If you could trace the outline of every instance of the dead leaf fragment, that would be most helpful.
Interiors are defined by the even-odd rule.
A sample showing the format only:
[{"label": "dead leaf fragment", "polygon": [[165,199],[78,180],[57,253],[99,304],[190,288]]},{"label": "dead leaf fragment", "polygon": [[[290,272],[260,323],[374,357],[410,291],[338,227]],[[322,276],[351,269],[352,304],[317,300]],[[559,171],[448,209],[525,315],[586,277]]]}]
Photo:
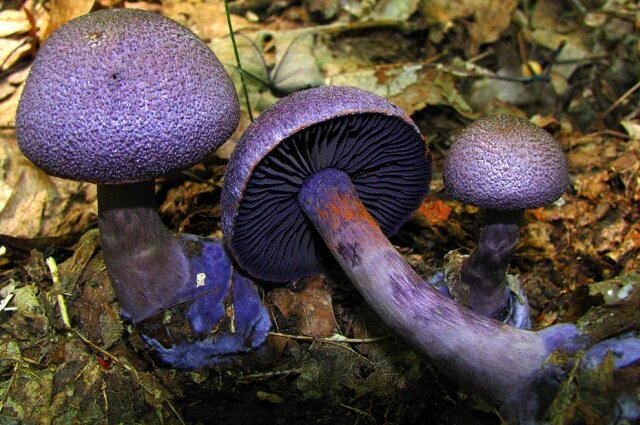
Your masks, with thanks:
[{"label": "dead leaf fragment", "polygon": [[95,218],[96,212],[95,202],[96,196],[95,185],[50,177],[30,163],[20,152],[13,132],[2,132],[0,136],[0,233],[16,237],[32,238],[39,236],[52,236],[81,231]]},{"label": "dead leaf fragment", "polygon": [[47,28],[43,35],[43,41],[47,39],[57,28],[74,18],[89,13],[93,7],[95,0],[51,0],[49,4],[50,6],[50,20]]},{"label": "dead leaf fragment", "polygon": [[427,197],[420,207],[419,212],[420,216],[425,218],[429,224],[437,224],[442,223],[448,220],[453,210],[453,208],[448,205],[444,202],[436,198],[432,197]]},{"label": "dead leaf fragment", "polygon": [[13,35],[27,33],[31,28],[31,24],[24,10],[9,10],[11,9],[0,12],[0,37],[9,37]]},{"label": "dead leaf fragment", "polygon": [[316,337],[330,337],[337,331],[337,325],[332,306],[332,301],[331,294],[322,282],[320,278],[310,278],[308,286],[302,292],[294,292],[286,288],[278,288],[271,292],[270,297],[271,301],[280,311],[285,318],[294,315],[297,317],[297,326],[298,332],[302,335]]},{"label": "dead leaf fragment", "polygon": [[28,38],[15,39],[5,38],[0,40],[0,62],[2,71],[6,70],[12,66],[25,55],[24,54],[31,50],[32,46]]},{"label": "dead leaf fragment", "polygon": [[482,44],[496,41],[499,37],[508,27],[517,4],[517,0],[507,0],[499,2],[488,0],[423,0],[420,9],[428,21],[441,23],[445,28],[452,25],[453,20],[465,18],[471,18],[467,26],[470,37],[469,55],[474,57]]}]

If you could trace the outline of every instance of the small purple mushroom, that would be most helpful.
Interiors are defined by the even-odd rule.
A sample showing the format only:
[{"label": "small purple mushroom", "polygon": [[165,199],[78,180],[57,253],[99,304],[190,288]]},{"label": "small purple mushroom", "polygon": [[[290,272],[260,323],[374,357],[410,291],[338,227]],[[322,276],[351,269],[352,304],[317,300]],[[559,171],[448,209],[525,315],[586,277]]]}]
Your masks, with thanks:
[{"label": "small purple mushroom", "polygon": [[220,241],[193,235],[175,235],[164,226],[156,210],[154,178],[187,167],[200,161],[220,146],[236,128],[239,118],[239,106],[233,85],[214,53],[191,32],[173,21],[151,12],[111,9],[93,13],[74,19],[54,32],[40,50],[27,79],[17,112],[17,136],[20,147],[27,158],[51,175],[98,184],[99,225],[105,264],[125,318],[132,322],[150,345],[156,347],[161,360],[174,367],[195,368],[223,361],[236,353],[251,350],[264,342],[271,323],[253,282],[236,272]]},{"label": "small purple mushroom", "polygon": [[[472,253],[463,263],[460,273],[461,283],[468,292],[468,303],[473,311],[498,320],[511,317],[509,323],[523,328],[531,325],[528,316],[528,306],[522,290],[517,296],[506,285],[506,273],[512,256],[515,250],[524,210],[541,207],[558,199],[565,191],[569,183],[567,159],[558,142],[547,132],[527,120],[508,115],[496,115],[483,118],[471,124],[463,130],[452,145],[443,169],[443,178],[446,190],[453,198],[485,209],[485,226],[477,246]],[[520,309],[515,315],[513,309]]]},{"label": "small purple mushroom", "polygon": [[536,332],[521,330],[482,316],[461,306],[423,281],[392,246],[385,235],[392,234],[420,203],[427,190],[431,171],[430,155],[417,128],[403,111],[377,95],[357,89],[344,87],[322,87],[293,94],[277,102],[251,124],[239,142],[227,166],[221,204],[225,241],[241,266],[257,277],[273,280],[285,280],[312,274],[320,268],[322,252],[328,250],[363,296],[390,328],[411,342],[437,365],[462,383],[503,406],[505,417],[526,422],[543,412],[568,369],[564,364],[546,363],[548,357],[557,350],[573,353],[584,348],[588,340],[572,325],[558,325]]}]

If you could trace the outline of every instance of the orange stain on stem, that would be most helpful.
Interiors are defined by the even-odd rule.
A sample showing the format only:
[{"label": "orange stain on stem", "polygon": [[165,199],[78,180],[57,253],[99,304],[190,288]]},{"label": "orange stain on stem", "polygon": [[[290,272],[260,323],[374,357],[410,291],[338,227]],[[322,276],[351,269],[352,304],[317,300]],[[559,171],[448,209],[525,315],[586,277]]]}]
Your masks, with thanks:
[{"label": "orange stain on stem", "polygon": [[332,231],[336,230],[348,223],[353,222],[366,222],[373,227],[378,228],[378,224],[359,199],[334,189],[330,189],[328,195],[326,209],[320,213],[321,218],[328,223]]}]

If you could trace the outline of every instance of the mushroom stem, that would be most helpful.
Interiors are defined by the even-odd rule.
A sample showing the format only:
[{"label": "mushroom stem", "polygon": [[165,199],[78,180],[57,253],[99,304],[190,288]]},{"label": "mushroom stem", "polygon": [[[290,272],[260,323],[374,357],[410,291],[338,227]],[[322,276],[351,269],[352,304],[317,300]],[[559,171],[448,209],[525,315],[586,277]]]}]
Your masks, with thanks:
[{"label": "mushroom stem", "polygon": [[158,312],[158,306],[164,306],[170,296],[180,292],[184,289],[190,273],[189,262],[180,242],[173,233],[164,226],[157,212],[153,179],[139,183],[106,185],[98,185],[99,226],[101,233],[101,243],[105,262],[111,282],[120,302],[123,313],[136,323]]},{"label": "mushroom stem", "polygon": [[348,175],[340,170],[327,169],[314,174],[305,181],[298,195],[299,204],[345,272],[366,300],[392,330],[404,337],[429,356],[436,365],[488,398],[503,403],[527,400],[534,384],[542,377],[544,360],[557,349],[572,350],[583,347],[574,325],[559,325],[537,332],[520,330],[481,316],[460,306],[423,281],[392,246],[360,200]]},{"label": "mushroom stem", "polygon": [[154,181],[150,180],[139,183],[114,185],[98,185],[99,223],[104,260],[111,282],[121,306],[121,314],[134,324],[146,342],[157,349],[158,356],[166,363],[177,368],[199,368],[226,361],[237,353],[251,351],[263,343],[270,327],[270,319],[253,282],[237,272],[220,240],[188,234],[175,234],[165,227],[156,211]]},{"label": "mushroom stem", "polygon": [[518,238],[518,232],[522,222],[523,210],[509,211],[503,211],[487,210],[485,215],[486,223],[476,247],[472,253],[463,263],[460,274],[461,282],[469,287],[469,304],[471,309],[482,315],[500,320],[501,312],[508,308],[511,295],[510,290],[505,283],[505,277],[512,256],[515,250]]}]

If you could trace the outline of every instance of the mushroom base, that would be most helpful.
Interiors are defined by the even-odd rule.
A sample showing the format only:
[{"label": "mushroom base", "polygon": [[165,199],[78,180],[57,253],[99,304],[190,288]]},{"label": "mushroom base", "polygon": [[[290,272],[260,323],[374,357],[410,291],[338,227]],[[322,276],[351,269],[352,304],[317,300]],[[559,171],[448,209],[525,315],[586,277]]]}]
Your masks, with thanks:
[{"label": "mushroom base", "polygon": [[99,210],[99,221],[104,259],[110,279],[121,305],[121,315],[133,323],[148,344],[155,347],[161,360],[172,367],[183,368],[198,368],[226,361],[237,353],[250,351],[265,342],[271,323],[254,283],[237,272],[221,241],[189,234],[175,235],[163,225],[155,209],[153,181],[134,184],[111,186],[98,186]]},{"label": "mushroom base", "polygon": [[503,405],[509,414],[534,418],[551,401],[544,396],[553,395],[567,370],[567,365],[561,366],[545,362],[554,351],[575,352],[585,347],[587,342],[574,325],[557,325],[538,332],[520,330],[481,316],[459,305],[439,292],[417,275],[388,241],[362,203],[348,177],[344,172],[334,169],[326,169],[307,179],[298,195],[298,202],[344,271],[366,300],[391,329],[412,343],[418,349],[429,356],[434,363],[462,383],[488,398]]},{"label": "mushroom base", "polygon": [[234,269],[233,264],[220,240],[200,237],[195,235],[184,234],[178,236],[190,261],[190,281],[193,286],[175,295],[167,307],[153,316],[137,323],[136,328],[142,335],[146,343],[156,349],[159,358],[167,365],[177,368],[195,369],[231,361],[240,353],[245,353],[257,348],[266,341],[271,324],[268,312],[261,302],[260,296],[254,283]]},{"label": "mushroom base", "polygon": [[469,304],[471,309],[485,316],[500,320],[504,313],[509,307],[511,292],[505,283],[506,273],[518,240],[518,233],[523,215],[522,211],[506,212],[489,210],[486,214],[486,223],[476,247],[469,257],[464,261],[460,273],[461,282],[469,287]]}]

